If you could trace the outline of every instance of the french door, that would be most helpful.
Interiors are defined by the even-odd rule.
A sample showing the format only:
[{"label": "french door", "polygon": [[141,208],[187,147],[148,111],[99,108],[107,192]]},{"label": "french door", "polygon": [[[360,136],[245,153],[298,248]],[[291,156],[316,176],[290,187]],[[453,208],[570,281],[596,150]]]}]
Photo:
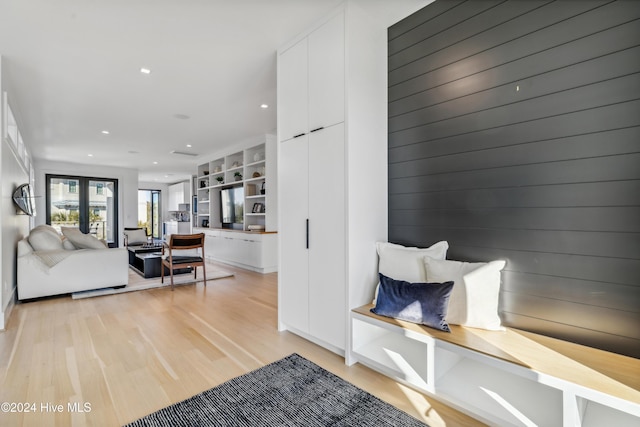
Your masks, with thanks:
[{"label": "french door", "polygon": [[138,190],[138,226],[146,228],[148,235],[156,239],[160,239],[162,237],[160,210],[160,190]]},{"label": "french door", "polygon": [[99,239],[104,240],[111,246],[118,246],[118,179],[113,179],[60,175],[46,174],[46,222],[59,230],[63,227],[78,227],[83,233],[92,234]]}]

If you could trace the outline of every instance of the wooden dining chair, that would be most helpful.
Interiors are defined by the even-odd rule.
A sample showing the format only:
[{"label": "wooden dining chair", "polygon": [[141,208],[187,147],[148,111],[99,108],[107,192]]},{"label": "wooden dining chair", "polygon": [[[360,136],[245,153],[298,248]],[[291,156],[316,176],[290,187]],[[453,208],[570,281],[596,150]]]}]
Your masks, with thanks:
[{"label": "wooden dining chair", "polygon": [[[173,281],[174,270],[184,269],[190,267],[194,268],[194,280],[197,279],[197,267],[201,265],[203,272],[204,284],[206,287],[206,274],[204,248],[205,233],[199,233],[197,234],[172,234],[168,243],[163,244],[162,254],[161,283],[164,283],[164,275],[165,267],[169,269],[171,280],[171,289],[173,292],[174,286],[174,279]],[[199,250],[199,254],[193,255],[174,255],[173,252],[183,250],[192,250],[194,249]],[[165,250],[168,252],[165,256]]]}]

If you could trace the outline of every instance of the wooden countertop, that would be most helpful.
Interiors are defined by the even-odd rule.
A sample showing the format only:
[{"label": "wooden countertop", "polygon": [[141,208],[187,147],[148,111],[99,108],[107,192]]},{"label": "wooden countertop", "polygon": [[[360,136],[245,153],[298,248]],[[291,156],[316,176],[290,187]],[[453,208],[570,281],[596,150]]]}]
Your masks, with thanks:
[{"label": "wooden countertop", "polygon": [[194,227],[193,230],[196,231],[200,232],[209,231],[219,231],[232,232],[248,234],[277,234],[277,231],[256,231],[242,230],[238,230],[222,228],[210,228]]}]

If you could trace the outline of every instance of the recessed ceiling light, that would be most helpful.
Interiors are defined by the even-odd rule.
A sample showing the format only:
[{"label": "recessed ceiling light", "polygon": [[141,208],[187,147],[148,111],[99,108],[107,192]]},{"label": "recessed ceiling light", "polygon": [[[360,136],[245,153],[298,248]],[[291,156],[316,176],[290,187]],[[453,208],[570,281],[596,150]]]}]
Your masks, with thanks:
[{"label": "recessed ceiling light", "polygon": [[147,68],[143,67],[141,68],[140,69],[140,73],[144,74],[148,74],[147,75],[151,73],[151,70]]},{"label": "recessed ceiling light", "polygon": [[153,164],[156,165],[159,163],[156,161],[154,161]]},{"label": "recessed ceiling light", "polygon": [[101,133],[107,135],[111,133],[107,130],[102,130]]},{"label": "recessed ceiling light", "polygon": [[267,104],[262,104],[261,103],[260,108],[265,109],[266,109],[270,106]]},{"label": "recessed ceiling light", "polygon": [[190,144],[186,144],[187,149],[188,148],[192,148],[192,145]]},{"label": "recessed ceiling light", "polygon": [[93,157],[93,154],[88,154],[88,157]]}]

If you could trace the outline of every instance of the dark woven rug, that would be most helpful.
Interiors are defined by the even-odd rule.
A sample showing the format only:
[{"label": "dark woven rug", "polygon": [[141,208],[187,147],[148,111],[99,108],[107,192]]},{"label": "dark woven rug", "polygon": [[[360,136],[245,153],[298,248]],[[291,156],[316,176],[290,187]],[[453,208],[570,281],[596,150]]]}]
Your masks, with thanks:
[{"label": "dark woven rug", "polygon": [[132,427],[145,426],[240,426],[245,427],[268,426],[368,426],[373,427],[423,426],[427,425],[296,354],[292,355],[251,372],[228,381],[218,386],[144,417],[127,425]]}]

